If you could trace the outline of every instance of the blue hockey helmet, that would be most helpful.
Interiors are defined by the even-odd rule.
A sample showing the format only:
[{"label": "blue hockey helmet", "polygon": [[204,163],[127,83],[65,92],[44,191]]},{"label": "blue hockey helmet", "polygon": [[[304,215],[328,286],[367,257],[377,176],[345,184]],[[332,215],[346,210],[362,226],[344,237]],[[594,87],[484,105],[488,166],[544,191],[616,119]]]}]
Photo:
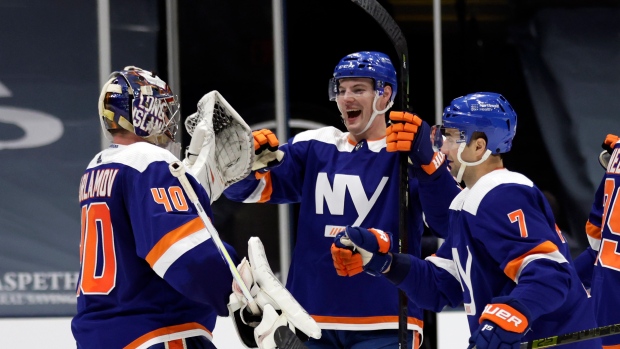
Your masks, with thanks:
[{"label": "blue hockey helmet", "polygon": [[132,132],[148,141],[157,145],[165,145],[172,141],[176,141],[176,135],[180,118],[179,105],[175,96],[166,82],[153,73],[134,66],[127,66],[123,70],[113,72],[107,82],[102,89],[99,101],[99,114],[101,119],[102,127],[107,130],[124,129]]},{"label": "blue hockey helmet", "polygon": [[[458,129],[460,133],[461,142],[469,143],[474,132],[484,132],[487,138],[487,148],[494,154],[505,153],[511,150],[512,141],[516,133],[517,120],[517,116],[515,111],[505,97],[498,93],[484,92],[478,92],[456,98],[444,109],[443,116],[443,123],[442,128],[447,129]],[[436,136],[435,141],[435,146],[440,141]]]},{"label": "blue hockey helmet", "polygon": [[336,66],[333,73],[333,77],[329,83],[329,97],[330,101],[335,101],[338,94],[338,80],[344,78],[354,78],[358,77],[365,78],[370,78],[374,80],[374,88],[381,96],[384,91],[384,87],[386,83],[390,84],[393,92],[391,96],[391,101],[393,102],[398,90],[397,75],[394,67],[389,57],[385,53],[370,51],[364,51],[345,55]]}]

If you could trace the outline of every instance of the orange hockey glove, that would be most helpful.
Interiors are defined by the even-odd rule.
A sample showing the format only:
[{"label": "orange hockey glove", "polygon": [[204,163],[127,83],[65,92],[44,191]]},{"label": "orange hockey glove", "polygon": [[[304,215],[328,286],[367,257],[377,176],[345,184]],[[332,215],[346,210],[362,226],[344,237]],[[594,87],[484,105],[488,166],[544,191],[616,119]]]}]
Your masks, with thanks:
[{"label": "orange hockey glove", "polygon": [[530,311],[516,299],[509,297],[497,297],[492,300],[495,304],[487,304],[479,319],[480,327],[470,336],[468,349],[474,348],[479,349],[519,349],[521,340],[525,333],[529,328],[529,323]]},{"label": "orange hockey glove", "polygon": [[[445,154],[433,151],[432,141],[430,135],[430,126],[416,115],[411,113],[405,112],[393,111],[388,115],[392,123],[386,130],[386,134],[387,152],[393,152],[397,151],[404,152],[408,152],[410,160],[414,168],[423,170],[427,176],[416,176],[421,180],[427,179],[425,177],[432,176],[438,168],[445,164]],[[416,175],[420,172],[416,170]]]},{"label": "orange hockey glove", "polygon": [[353,276],[363,271],[373,276],[379,276],[390,267],[393,255],[389,254],[392,244],[392,234],[375,228],[366,229],[361,227],[346,226],[345,230],[336,235],[331,250],[335,268],[340,276]]},{"label": "orange hockey glove", "polygon": [[254,138],[254,150],[256,156],[252,168],[253,171],[257,171],[256,176],[258,178],[265,176],[271,169],[280,165],[285,154],[279,149],[279,142],[275,134],[270,130],[266,129],[262,129],[257,131],[253,131],[252,134]]},{"label": "orange hockey glove", "polygon": [[335,240],[331,247],[331,251],[335,269],[339,276],[353,276],[362,272],[363,270],[363,261],[360,253],[354,252],[350,246],[345,245],[338,240]]},{"label": "orange hockey glove", "polygon": [[607,169],[608,164],[612,153],[613,153],[613,148],[620,138],[616,135],[612,134],[607,134],[606,138],[602,144],[603,151],[599,154],[599,162],[604,169]]},{"label": "orange hockey glove", "polygon": [[391,111],[389,117],[392,122],[386,131],[386,135],[387,151],[390,152],[402,151],[407,152],[411,151],[416,134],[423,121],[416,115],[411,113],[399,111]]}]

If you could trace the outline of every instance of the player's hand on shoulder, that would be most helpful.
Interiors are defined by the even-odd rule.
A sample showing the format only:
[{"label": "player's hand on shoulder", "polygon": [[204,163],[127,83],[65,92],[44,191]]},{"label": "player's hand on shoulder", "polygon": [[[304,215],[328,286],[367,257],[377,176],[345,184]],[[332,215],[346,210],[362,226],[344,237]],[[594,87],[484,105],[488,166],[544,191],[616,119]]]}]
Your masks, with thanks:
[{"label": "player's hand on shoulder", "polygon": [[392,261],[392,256],[390,252],[392,245],[392,234],[379,229],[347,226],[344,231],[339,233],[335,238],[331,248],[332,256],[337,273],[341,276],[352,276],[358,274],[362,270],[373,276],[379,276],[388,271]]},{"label": "player's hand on shoulder", "polygon": [[424,121],[416,115],[412,113],[399,111],[392,111],[389,115],[391,122],[386,131],[387,152],[407,152],[410,160],[414,168],[423,170],[426,175],[433,175],[445,162],[445,154],[433,151],[430,126]]},{"label": "player's hand on shoulder", "polygon": [[529,310],[516,299],[509,297],[498,297],[493,300],[493,304],[488,304],[480,318],[480,325],[470,338],[468,349],[519,349],[522,338],[529,328]]},{"label": "player's hand on shoulder", "polygon": [[252,170],[264,175],[271,169],[280,165],[282,162],[284,154],[279,148],[279,141],[274,133],[268,129],[260,129],[262,130],[253,131],[252,133],[254,141],[255,160],[252,167]]}]

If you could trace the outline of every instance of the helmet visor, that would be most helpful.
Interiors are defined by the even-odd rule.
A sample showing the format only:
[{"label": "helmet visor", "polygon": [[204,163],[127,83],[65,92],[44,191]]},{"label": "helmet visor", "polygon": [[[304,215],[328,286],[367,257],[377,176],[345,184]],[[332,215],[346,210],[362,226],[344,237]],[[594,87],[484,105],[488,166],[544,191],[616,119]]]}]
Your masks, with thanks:
[{"label": "helmet visor", "polygon": [[433,141],[433,150],[437,152],[441,152],[446,153],[453,149],[458,147],[461,143],[466,142],[467,138],[466,132],[456,128],[452,128],[446,127],[442,125],[436,125],[431,127],[431,138]]}]

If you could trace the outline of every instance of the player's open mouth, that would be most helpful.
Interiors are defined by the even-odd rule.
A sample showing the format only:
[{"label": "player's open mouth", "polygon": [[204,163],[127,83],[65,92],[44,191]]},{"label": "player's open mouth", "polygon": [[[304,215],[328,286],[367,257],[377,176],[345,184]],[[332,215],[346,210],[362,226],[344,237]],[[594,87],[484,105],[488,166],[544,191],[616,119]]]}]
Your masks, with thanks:
[{"label": "player's open mouth", "polygon": [[360,110],[347,110],[347,118],[349,119],[356,118],[360,116],[361,116],[362,111]]}]

